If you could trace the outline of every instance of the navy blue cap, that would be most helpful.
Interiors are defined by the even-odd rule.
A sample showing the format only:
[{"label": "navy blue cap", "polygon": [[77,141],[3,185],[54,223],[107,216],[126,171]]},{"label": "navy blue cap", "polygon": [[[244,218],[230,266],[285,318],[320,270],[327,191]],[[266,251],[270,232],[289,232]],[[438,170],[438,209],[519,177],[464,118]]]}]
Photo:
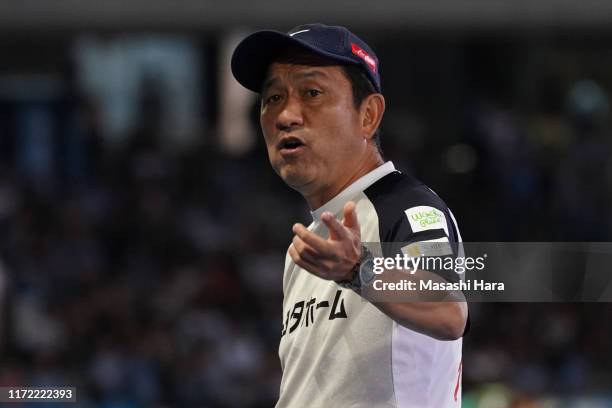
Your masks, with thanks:
[{"label": "navy blue cap", "polygon": [[381,92],[379,68],[379,61],[372,49],[361,39],[342,26],[329,26],[322,24],[309,24],[296,27],[286,33],[270,30],[259,31],[251,34],[241,41],[234,51],[231,62],[231,69],[236,80],[246,88],[260,94],[262,85],[271,61],[290,46],[297,46],[342,64],[353,64],[362,68],[374,86],[377,92]]}]

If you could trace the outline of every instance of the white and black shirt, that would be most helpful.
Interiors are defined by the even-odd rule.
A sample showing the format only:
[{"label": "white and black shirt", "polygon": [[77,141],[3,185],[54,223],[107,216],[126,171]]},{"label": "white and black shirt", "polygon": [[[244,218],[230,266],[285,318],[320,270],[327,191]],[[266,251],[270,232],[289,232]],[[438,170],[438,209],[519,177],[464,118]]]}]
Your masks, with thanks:
[{"label": "white and black shirt", "polygon": [[[283,374],[277,407],[300,408],[336,407],[367,408],[441,408],[461,406],[461,381],[462,339],[451,341],[440,341],[399,325],[353,291],[342,288],[332,281],[322,279],[297,266],[287,254],[283,282],[283,327],[279,350]],[[387,162],[356,181],[327,203],[312,213],[313,220],[308,229],[323,237],[328,237],[327,229],[319,217],[328,210],[341,220],[343,206],[348,201],[354,200],[363,242],[402,242],[413,243],[442,240],[454,244],[461,241],[455,219],[442,200],[429,188],[415,179],[396,170],[391,162]]]}]

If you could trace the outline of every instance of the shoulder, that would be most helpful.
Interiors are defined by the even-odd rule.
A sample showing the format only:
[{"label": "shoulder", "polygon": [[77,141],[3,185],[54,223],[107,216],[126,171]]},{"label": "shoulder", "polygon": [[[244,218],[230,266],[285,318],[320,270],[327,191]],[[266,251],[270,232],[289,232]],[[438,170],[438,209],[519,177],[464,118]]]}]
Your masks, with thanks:
[{"label": "shoulder", "polygon": [[382,211],[386,212],[391,211],[404,210],[407,205],[430,205],[442,209],[447,209],[446,205],[441,198],[422,182],[411,176],[395,171],[383,177],[364,191],[366,195],[376,206],[378,211]]},{"label": "shoulder", "polygon": [[385,176],[366,189],[364,193],[374,206],[379,221],[380,237],[382,241],[410,240],[411,236],[417,234],[424,238],[438,238],[446,235],[451,241],[458,241],[458,232],[446,203],[434,192],[427,186],[412,176],[395,171]]}]

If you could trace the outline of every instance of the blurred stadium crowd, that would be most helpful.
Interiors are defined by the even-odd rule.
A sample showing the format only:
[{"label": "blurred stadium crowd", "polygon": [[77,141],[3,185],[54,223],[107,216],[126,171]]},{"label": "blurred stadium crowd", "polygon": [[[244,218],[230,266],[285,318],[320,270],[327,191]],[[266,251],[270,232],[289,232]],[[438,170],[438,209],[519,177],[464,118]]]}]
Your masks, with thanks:
[{"label": "blurred stadium crowd", "polygon": [[[221,149],[214,102],[226,89],[213,89],[214,75],[203,75],[202,93],[209,102],[210,124],[200,128],[191,142],[178,148],[167,145],[172,134],[162,122],[168,106],[162,83],[150,78],[138,86],[134,119],[119,142],[108,137],[102,103],[79,82],[80,59],[74,58],[50,97],[14,97],[20,86],[8,68],[0,72],[0,193],[1,385],[76,385],[79,406],[114,408],[149,407],[273,407],[280,381],[277,347],[281,326],[281,284],[284,256],[294,222],[308,222],[308,208],[298,194],[287,189],[271,170],[260,137],[248,151],[237,154]],[[518,44],[476,41],[457,44],[441,39],[425,38],[377,46],[375,32],[370,36],[383,62],[383,88],[388,90],[389,111],[383,123],[382,148],[399,169],[413,172],[440,194],[455,212],[465,241],[612,241],[612,133],[609,95],[612,88],[612,60],[595,46],[580,66],[576,54],[549,44],[534,63],[532,54],[517,53]],[[499,304],[485,303],[471,305],[472,329],[464,343],[464,407],[535,407],[566,400],[567,406],[610,406],[612,402],[612,304]],[[252,99],[251,131],[257,133],[257,102]],[[537,66],[543,59],[551,63],[548,70]]]}]

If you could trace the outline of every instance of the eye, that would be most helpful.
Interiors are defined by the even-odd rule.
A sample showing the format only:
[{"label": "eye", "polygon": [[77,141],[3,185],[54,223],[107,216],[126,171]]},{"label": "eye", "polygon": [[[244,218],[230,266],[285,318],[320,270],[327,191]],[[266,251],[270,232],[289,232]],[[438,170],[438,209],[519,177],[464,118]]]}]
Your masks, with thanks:
[{"label": "eye", "polygon": [[271,103],[273,104],[278,102],[281,100],[281,96],[278,94],[274,94],[269,96],[265,99],[265,103],[266,105]]},{"label": "eye", "polygon": [[307,91],[307,95],[310,97],[316,97],[322,94],[322,92],[316,89],[311,89]]}]

